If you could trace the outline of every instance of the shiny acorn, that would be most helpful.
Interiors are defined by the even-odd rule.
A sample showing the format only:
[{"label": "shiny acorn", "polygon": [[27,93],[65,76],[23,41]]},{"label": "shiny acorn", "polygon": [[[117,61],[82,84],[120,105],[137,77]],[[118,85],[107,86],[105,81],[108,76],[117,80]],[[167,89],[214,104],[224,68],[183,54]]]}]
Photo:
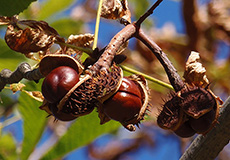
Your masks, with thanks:
[{"label": "shiny acorn", "polygon": [[42,85],[42,93],[44,97],[48,102],[52,103],[56,103],[61,100],[76,83],[78,83],[79,79],[79,73],[75,70],[72,68],[68,66],[60,66],[51,71],[45,78]]},{"label": "shiny acorn", "polygon": [[48,113],[52,115],[57,119],[65,121],[68,121],[84,115],[88,114],[93,111],[98,101],[104,101],[117,91],[120,85],[123,76],[121,68],[115,65],[111,66],[110,70],[100,70],[94,74],[90,71],[85,71],[86,74],[82,75],[83,68],[79,62],[72,57],[67,55],[61,55],[48,55],[43,58],[40,63],[40,71],[45,77],[42,87],[42,92],[45,99],[42,106],[39,108],[44,110]]},{"label": "shiny acorn", "polygon": [[145,79],[141,76],[134,75],[130,77],[124,77],[120,86],[116,93],[114,94],[108,99],[103,103],[103,113],[109,118],[118,121],[126,128],[131,131],[135,131],[135,129],[136,129],[134,125],[139,125],[140,121],[144,119],[144,116],[149,107],[148,100],[148,94],[147,85]]},{"label": "shiny acorn", "polygon": [[131,80],[127,78],[123,78],[122,81],[121,85],[117,92],[107,100],[104,103],[104,111],[107,116],[112,119],[118,121],[126,121],[132,119],[136,114],[137,116],[142,106],[142,103],[141,92],[138,86]]},{"label": "shiny acorn", "polygon": [[72,88],[78,83],[80,79],[79,78],[81,73],[83,69],[79,62],[77,61],[73,58],[67,55],[46,55],[48,56],[44,56],[39,65],[39,67],[40,71],[45,78],[42,85],[42,93],[44,97],[44,100],[43,105],[39,108],[43,110],[44,110],[55,117],[55,118],[59,120],[66,121],[72,120],[76,118],[76,116],[61,111],[58,107],[59,102],[63,99]]}]

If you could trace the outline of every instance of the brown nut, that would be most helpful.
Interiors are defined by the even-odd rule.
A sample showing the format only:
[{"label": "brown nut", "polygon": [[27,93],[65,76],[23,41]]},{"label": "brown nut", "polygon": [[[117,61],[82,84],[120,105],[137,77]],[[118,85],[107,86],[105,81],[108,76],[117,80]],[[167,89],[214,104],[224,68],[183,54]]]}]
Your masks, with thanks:
[{"label": "brown nut", "polygon": [[[148,96],[147,85],[145,80],[142,76],[132,75],[134,76],[122,78],[122,82],[121,85],[115,94],[114,94],[108,99],[104,102],[103,107],[100,111],[104,114],[109,118],[120,122],[124,127],[131,131],[135,131],[135,129],[136,129],[134,125],[138,125],[144,118],[145,113],[149,106],[148,101]],[[104,116],[101,117],[105,118]]]},{"label": "brown nut", "polygon": [[45,78],[42,85],[42,93],[45,99],[45,102],[40,108],[44,110],[50,114],[54,115],[57,119],[66,121],[76,119],[72,115],[64,112],[60,112],[57,106],[58,106],[59,103],[65,96],[79,81],[79,75],[82,71],[83,69],[79,62],[70,56],[66,55],[46,55],[41,61],[39,65],[40,72],[45,76]]},{"label": "brown nut", "polygon": [[77,71],[70,67],[66,66],[60,66],[51,71],[45,78],[42,85],[42,93],[44,97],[48,102],[52,103],[56,103],[61,100],[76,83],[78,83],[79,79],[79,75]]}]

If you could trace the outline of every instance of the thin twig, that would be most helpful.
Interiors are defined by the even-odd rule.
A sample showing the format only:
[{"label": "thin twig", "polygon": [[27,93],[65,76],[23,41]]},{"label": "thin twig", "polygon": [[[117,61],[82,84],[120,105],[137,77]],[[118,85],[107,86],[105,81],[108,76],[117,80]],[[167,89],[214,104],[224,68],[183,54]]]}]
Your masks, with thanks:
[{"label": "thin twig", "polygon": [[199,17],[198,16],[198,4],[197,0],[183,0],[182,2],[183,10],[183,14],[186,30],[188,36],[189,50],[198,51],[200,50],[201,44],[201,39],[203,33],[204,35],[204,32],[202,32],[201,25],[202,23]]},{"label": "thin twig", "polygon": [[100,0],[99,3],[97,13],[96,23],[95,28],[94,41],[92,50],[93,48],[93,51],[96,47],[97,49],[97,44],[98,38],[99,28],[100,18],[102,6],[103,0]]},{"label": "thin twig", "polygon": [[175,90],[176,92],[181,90],[184,86],[184,83],[181,78],[174,66],[173,66],[171,62],[167,57],[166,55],[158,45],[152,40],[140,29],[138,33],[134,36],[146,45],[154,54],[160,62],[164,68],[166,72],[168,77],[171,84]]},{"label": "thin twig", "polygon": [[173,87],[169,84],[155,78],[145,74],[141,72],[139,72],[126,66],[122,65],[119,66],[125,71],[127,71],[131,73],[141,75],[146,78],[146,79],[159,85],[167,88],[173,90]]},{"label": "thin twig", "polygon": [[184,87],[184,83],[181,78],[177,72],[177,71],[160,47],[147,36],[144,33],[140,28],[140,23],[142,23],[153,11],[160,3],[163,0],[159,0],[137,21],[138,25],[135,23],[129,24],[113,37],[113,38],[105,49],[104,53],[101,56],[97,62],[90,68],[91,72],[95,73],[103,68],[108,70],[114,58],[114,57],[122,44],[123,44],[128,40],[133,37],[135,37],[140,40],[153,52],[160,62],[164,68],[168,76],[170,82],[176,92],[181,90]]},{"label": "thin twig", "polygon": [[159,5],[163,0],[157,0],[157,2],[155,2],[155,4],[146,12],[145,13],[145,14],[140,17],[135,24],[138,26],[140,26],[143,21],[152,14],[156,7],[157,8]]},{"label": "thin twig", "polygon": [[118,51],[120,47],[121,46],[134,35],[136,31],[136,27],[132,24],[129,24],[114,36],[108,45],[103,53],[100,57],[98,61],[90,68],[91,71],[96,72],[102,69],[106,69],[108,70],[111,65],[112,61],[113,61],[114,57]]}]

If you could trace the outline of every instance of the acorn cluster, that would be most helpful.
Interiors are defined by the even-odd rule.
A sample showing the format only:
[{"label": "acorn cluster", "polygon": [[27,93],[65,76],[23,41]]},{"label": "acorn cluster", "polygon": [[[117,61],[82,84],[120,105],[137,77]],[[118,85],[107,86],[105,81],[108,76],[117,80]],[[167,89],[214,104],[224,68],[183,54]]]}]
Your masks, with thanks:
[{"label": "acorn cluster", "polygon": [[196,133],[205,135],[216,123],[219,115],[219,107],[216,98],[212,92],[206,86],[206,88],[191,86],[186,85],[182,90],[176,93],[172,93],[172,97],[165,103],[157,119],[157,123],[161,128],[171,130],[177,135],[181,137],[188,137],[192,136]]},{"label": "acorn cluster", "polygon": [[44,97],[44,101],[40,109],[44,110],[55,117],[57,120],[70,121],[75,119],[80,116],[88,114],[93,111],[95,107],[98,108],[99,115],[102,125],[111,119],[118,121],[126,128],[131,131],[136,130],[134,125],[138,125],[143,118],[148,107],[148,97],[147,84],[145,80],[142,76],[137,76],[123,77],[122,69],[114,64],[111,66],[110,70],[101,70],[95,74],[89,71],[83,72],[83,67],[79,62],[70,56],[61,54],[57,55],[48,55],[43,58],[40,63],[40,71],[45,77],[42,86],[42,93]]}]

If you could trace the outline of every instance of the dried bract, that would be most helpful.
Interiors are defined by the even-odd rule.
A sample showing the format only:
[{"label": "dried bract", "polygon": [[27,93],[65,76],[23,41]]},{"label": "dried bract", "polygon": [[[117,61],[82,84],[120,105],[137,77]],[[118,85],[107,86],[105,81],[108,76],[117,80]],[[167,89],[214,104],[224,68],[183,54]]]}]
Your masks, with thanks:
[{"label": "dried bract", "polygon": [[209,82],[205,74],[206,70],[198,60],[200,60],[199,53],[195,52],[191,52],[191,54],[186,62],[186,66],[184,74],[185,82],[186,82],[184,86],[181,90],[176,93],[172,94],[172,96],[164,105],[157,119],[157,122],[160,127],[164,129],[168,129],[174,131],[178,136],[185,137],[189,137],[197,133],[201,134],[205,134],[214,127],[217,121],[219,114],[219,103],[222,104],[222,102],[219,97],[215,96],[213,92],[209,88]]},{"label": "dried bract", "polygon": [[10,90],[14,93],[18,92],[16,91],[20,91],[26,86],[24,84],[19,82],[20,83],[14,83],[10,85]]},{"label": "dried bract", "polygon": [[9,25],[11,22],[13,18],[17,18],[15,17],[10,17],[4,16],[0,16],[0,25]]},{"label": "dried bract", "polygon": [[51,71],[60,66],[68,66],[79,72],[80,75],[82,73],[84,68],[79,61],[78,61],[72,57],[64,54],[50,54],[46,56],[44,56],[39,65],[40,66],[39,69],[42,75],[47,76]]},{"label": "dried bract", "polygon": [[39,91],[23,91],[26,93],[31,97],[36,100],[40,102],[43,102],[44,100],[44,98],[41,92]]},{"label": "dried bract", "polygon": [[160,114],[158,115],[157,122],[160,127],[164,129],[175,130],[177,130],[183,122],[185,118],[185,117],[181,108],[178,106],[180,102],[180,99],[174,94],[172,98],[165,103]]},{"label": "dried bract", "polygon": [[51,27],[47,23],[43,21],[25,20],[20,21],[18,20],[14,20],[15,21],[8,25],[7,30],[5,36],[5,40],[7,44],[12,50],[23,53],[27,56],[31,52],[45,51],[50,48],[52,44],[56,41],[60,41],[62,42],[65,40],[59,36],[56,30]]},{"label": "dried bract", "polygon": [[185,81],[186,82],[189,84],[193,84],[197,86],[205,86],[209,84],[209,82],[205,74],[206,74],[206,70],[199,61],[200,57],[198,52],[191,52],[191,53],[186,63],[184,75]]},{"label": "dried bract", "polygon": [[[92,43],[94,39],[94,35],[89,33],[85,33],[87,34],[74,35],[70,35],[66,43],[69,44],[73,45],[77,47],[82,47],[86,48],[90,46]],[[67,48],[66,52],[65,53],[65,54],[70,55],[75,55],[80,56],[82,53],[82,51],[80,51],[77,49],[71,48]]]},{"label": "dried bract", "polygon": [[131,14],[128,8],[128,4],[127,0],[121,0],[123,1],[117,0],[104,0],[103,2],[101,16],[108,19],[118,19],[122,18],[128,21],[129,22],[131,22]]}]

